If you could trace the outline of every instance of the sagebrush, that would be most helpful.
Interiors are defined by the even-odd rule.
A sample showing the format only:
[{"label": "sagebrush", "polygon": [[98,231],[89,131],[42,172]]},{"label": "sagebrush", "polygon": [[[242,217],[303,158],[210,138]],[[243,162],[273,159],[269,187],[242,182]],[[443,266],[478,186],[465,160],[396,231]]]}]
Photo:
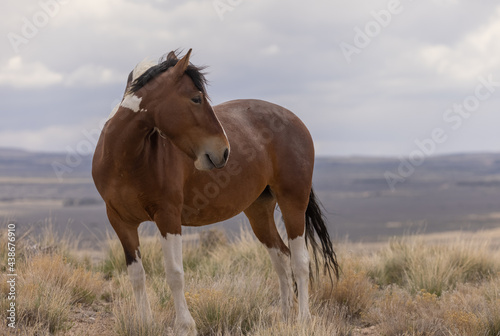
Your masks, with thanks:
[{"label": "sagebrush", "polygon": [[[342,270],[340,278],[333,286],[326,275],[322,275],[311,284],[311,308],[314,319],[307,325],[300,325],[293,320],[281,321],[278,278],[274,272],[266,250],[248,231],[243,230],[238,239],[229,242],[220,232],[203,235],[201,241],[187,243],[184,247],[184,261],[187,301],[200,335],[359,335],[367,329],[372,335],[500,335],[500,262],[498,249],[487,242],[479,242],[461,238],[453,238],[446,242],[430,243],[423,237],[408,236],[394,239],[376,248],[365,249],[363,245],[346,243],[335,244]],[[76,306],[97,311],[105,309],[104,303],[111,305],[108,321],[112,327],[105,330],[104,335],[171,335],[174,318],[174,307],[164,275],[161,245],[157,237],[141,237],[143,260],[147,275],[147,287],[155,320],[152,324],[144,325],[140,322],[126,271],[122,248],[117,239],[110,238],[103,247],[102,260],[92,263],[72,247],[78,245],[56,235],[53,231],[48,231],[38,239],[30,238],[27,244],[20,242],[17,264],[17,328],[14,332],[2,324],[0,332],[23,335],[74,335],[80,323],[101,323],[74,319]],[[5,322],[8,286],[2,271],[0,313]],[[0,255],[5,261],[5,236],[0,236]]]}]

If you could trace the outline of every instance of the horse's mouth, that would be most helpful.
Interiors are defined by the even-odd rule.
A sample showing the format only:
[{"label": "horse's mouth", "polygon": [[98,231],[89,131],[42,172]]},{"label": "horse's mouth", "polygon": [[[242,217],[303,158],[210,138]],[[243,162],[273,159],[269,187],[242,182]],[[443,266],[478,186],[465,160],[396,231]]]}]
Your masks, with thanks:
[{"label": "horse's mouth", "polygon": [[209,153],[205,154],[206,158],[207,158],[209,163],[215,168],[220,169],[224,167],[226,165],[229,153],[229,150],[226,148],[224,152],[223,156],[219,161],[218,163],[214,162],[214,161],[210,155]]},{"label": "horse's mouth", "polygon": [[212,160],[209,154],[205,154],[206,160],[207,158],[208,163],[212,165],[212,168],[210,168],[210,170],[213,169],[213,168],[217,168],[215,164]]},{"label": "horse's mouth", "polygon": [[223,154],[223,155],[219,157],[210,153],[206,153],[199,156],[195,161],[195,167],[199,170],[206,170],[206,171],[214,169],[219,169],[223,168],[226,164],[229,153],[229,149],[226,149]]}]

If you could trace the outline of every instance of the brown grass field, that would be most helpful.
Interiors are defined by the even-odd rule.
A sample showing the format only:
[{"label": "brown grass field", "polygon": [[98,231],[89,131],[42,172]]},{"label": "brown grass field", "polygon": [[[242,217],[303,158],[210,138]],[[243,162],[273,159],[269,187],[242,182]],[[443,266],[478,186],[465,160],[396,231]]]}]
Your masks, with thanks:
[{"label": "brown grass field", "polygon": [[[334,242],[342,270],[340,280],[332,286],[326,276],[322,275],[311,285],[310,299],[313,318],[308,325],[281,322],[278,281],[265,248],[248,232],[242,231],[238,240],[229,243],[222,233],[203,235],[196,242],[187,242],[184,247],[184,261],[187,301],[198,328],[199,335],[308,335],[500,335],[500,266],[499,231],[476,233],[451,233],[429,236],[405,236],[375,245]],[[58,236],[50,228],[38,238],[16,237],[16,329],[7,327],[7,315],[9,286],[7,282],[7,228],[2,226],[0,237],[1,274],[0,335],[172,335],[174,312],[171,295],[165,280],[160,242],[157,237],[142,237],[142,256],[147,275],[148,292],[155,320],[154,324],[142,325],[139,320],[126,272],[122,249],[117,239],[109,239],[102,251],[76,251],[77,240]]]}]

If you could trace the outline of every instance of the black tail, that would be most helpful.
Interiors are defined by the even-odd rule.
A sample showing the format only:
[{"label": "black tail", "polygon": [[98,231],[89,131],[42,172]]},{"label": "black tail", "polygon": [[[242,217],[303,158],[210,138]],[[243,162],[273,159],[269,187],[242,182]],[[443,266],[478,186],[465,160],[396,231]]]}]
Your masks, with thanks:
[{"label": "black tail", "polygon": [[337,262],[337,258],[333,248],[331,240],[325,224],[325,218],[321,211],[320,205],[319,205],[313,190],[311,189],[308,206],[306,212],[306,224],[305,228],[306,238],[306,243],[312,247],[316,271],[317,275],[319,272],[319,266],[318,257],[319,245],[316,239],[316,234],[321,244],[321,252],[323,256],[324,270],[325,274],[328,273],[330,280],[333,282],[332,272],[338,280],[339,276],[339,266]]}]

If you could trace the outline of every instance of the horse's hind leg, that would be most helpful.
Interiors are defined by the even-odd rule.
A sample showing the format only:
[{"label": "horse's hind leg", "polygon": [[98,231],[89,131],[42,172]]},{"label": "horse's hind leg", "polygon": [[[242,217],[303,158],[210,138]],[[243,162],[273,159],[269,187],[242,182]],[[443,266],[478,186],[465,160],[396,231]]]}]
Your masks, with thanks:
[{"label": "horse's hind leg", "polygon": [[274,268],[279,277],[280,285],[282,309],[284,320],[288,318],[292,304],[292,280],[290,262],[290,254],[289,250],[282,240],[277,230],[274,220],[274,212],[276,201],[269,191],[267,190],[245,211],[254,232],[257,237],[267,248]]},{"label": "horse's hind leg", "polygon": [[143,322],[150,322],[152,317],[150,305],[146,294],[145,277],[145,273],[141,259],[139,248],[139,239],[137,230],[138,225],[123,222],[112,210],[107,209],[108,217],[112,226],[119,238],[124,250],[128,274],[133,290],[139,315]]},{"label": "horse's hind leg", "polygon": [[291,256],[291,267],[297,284],[299,307],[299,320],[306,321],[310,319],[308,286],[309,282],[309,269],[310,263],[309,253],[305,241],[305,215],[309,199],[310,187],[301,189],[292,187],[290,188],[276,188],[276,197],[283,216],[288,237]]}]

